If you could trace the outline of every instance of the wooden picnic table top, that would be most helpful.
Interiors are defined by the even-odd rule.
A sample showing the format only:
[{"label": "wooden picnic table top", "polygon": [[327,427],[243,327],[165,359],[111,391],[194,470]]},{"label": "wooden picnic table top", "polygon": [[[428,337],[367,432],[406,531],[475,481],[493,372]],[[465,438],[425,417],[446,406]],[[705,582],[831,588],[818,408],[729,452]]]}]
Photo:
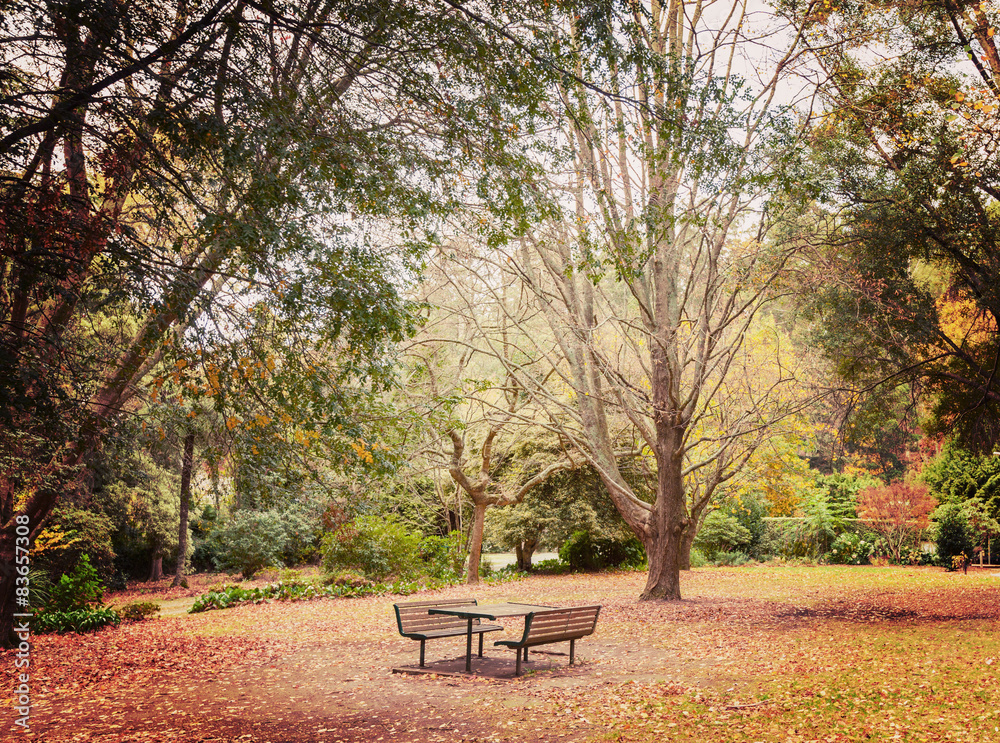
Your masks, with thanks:
[{"label": "wooden picnic table top", "polygon": [[551,610],[559,607],[511,602],[505,603],[439,607],[428,608],[428,613],[450,615],[471,619],[477,618],[482,619],[496,620],[503,617],[525,616],[531,612]]}]

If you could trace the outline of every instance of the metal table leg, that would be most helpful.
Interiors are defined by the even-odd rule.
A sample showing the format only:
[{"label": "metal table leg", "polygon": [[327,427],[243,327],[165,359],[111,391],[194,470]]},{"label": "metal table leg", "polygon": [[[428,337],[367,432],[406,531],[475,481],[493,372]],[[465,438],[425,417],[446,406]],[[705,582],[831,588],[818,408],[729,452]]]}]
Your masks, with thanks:
[{"label": "metal table leg", "polygon": [[472,635],[473,619],[468,617],[467,634],[467,643],[466,666],[466,673],[472,674],[471,662],[472,652]]}]

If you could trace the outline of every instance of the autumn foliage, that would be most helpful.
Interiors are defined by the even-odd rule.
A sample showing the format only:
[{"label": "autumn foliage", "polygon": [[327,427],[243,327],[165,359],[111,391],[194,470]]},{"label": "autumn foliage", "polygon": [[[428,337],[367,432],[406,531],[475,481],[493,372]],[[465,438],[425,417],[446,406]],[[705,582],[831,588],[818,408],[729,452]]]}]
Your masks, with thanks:
[{"label": "autumn foliage", "polygon": [[929,518],[936,505],[936,501],[928,492],[926,486],[898,482],[885,486],[868,488],[861,493],[857,512],[859,517],[869,529],[879,534],[890,556],[898,562],[902,561],[902,552],[904,548],[913,544],[920,532],[929,526]]}]

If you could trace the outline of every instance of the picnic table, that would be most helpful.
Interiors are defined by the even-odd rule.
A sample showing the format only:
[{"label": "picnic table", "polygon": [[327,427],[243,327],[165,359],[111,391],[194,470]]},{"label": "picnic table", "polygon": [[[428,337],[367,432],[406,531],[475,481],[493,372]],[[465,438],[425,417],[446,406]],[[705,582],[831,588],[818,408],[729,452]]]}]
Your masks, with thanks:
[{"label": "picnic table", "polygon": [[442,606],[429,608],[428,613],[434,615],[442,615],[459,617],[467,620],[467,636],[466,673],[472,673],[472,649],[473,623],[477,620],[483,620],[496,621],[501,618],[525,616],[532,613],[552,610],[558,607],[518,603],[500,603],[483,605],[471,604],[459,606]]}]

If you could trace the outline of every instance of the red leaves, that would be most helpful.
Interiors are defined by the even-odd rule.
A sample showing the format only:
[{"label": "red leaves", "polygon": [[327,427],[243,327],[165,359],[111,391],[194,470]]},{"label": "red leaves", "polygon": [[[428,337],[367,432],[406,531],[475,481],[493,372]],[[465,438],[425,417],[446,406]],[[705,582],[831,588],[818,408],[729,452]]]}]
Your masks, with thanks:
[{"label": "red leaves", "polygon": [[926,486],[897,482],[885,487],[873,487],[861,492],[857,514],[867,527],[880,534],[894,558],[899,562],[903,548],[915,540],[919,532],[929,526],[929,516],[937,504],[935,499],[929,495]]}]

